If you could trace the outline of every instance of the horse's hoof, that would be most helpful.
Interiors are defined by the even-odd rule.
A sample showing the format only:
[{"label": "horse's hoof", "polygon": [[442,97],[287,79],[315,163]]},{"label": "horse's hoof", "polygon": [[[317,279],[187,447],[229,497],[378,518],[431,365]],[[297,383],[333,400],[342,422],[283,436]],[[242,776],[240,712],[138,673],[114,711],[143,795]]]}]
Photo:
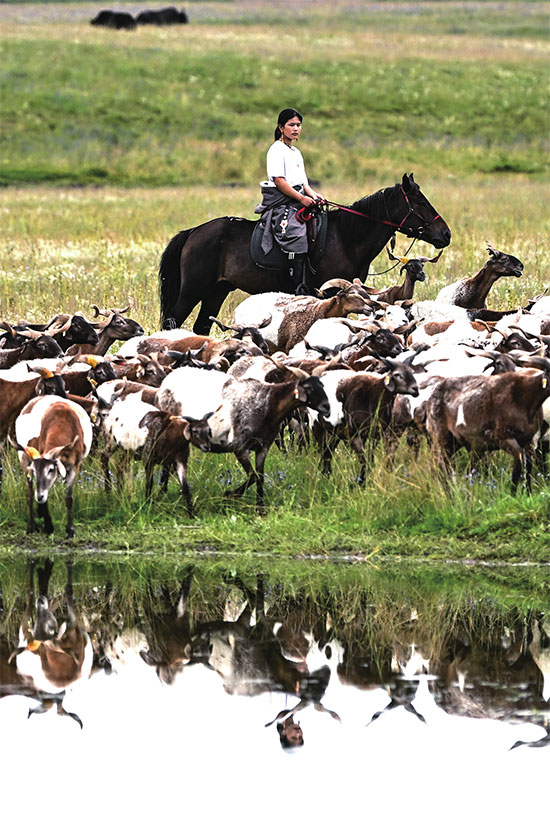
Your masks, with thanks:
[{"label": "horse's hoof", "polygon": [[172,330],[177,328],[177,324],[175,318],[171,317],[164,319],[163,325],[163,329],[168,330]]}]

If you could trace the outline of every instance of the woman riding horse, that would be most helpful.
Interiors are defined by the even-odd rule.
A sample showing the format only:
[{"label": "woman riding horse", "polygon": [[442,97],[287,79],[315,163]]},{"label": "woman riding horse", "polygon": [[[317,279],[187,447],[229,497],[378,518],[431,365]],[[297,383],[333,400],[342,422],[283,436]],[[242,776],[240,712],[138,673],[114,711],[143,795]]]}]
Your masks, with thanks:
[{"label": "woman riding horse", "polygon": [[298,210],[303,207],[307,208],[325,199],[310,187],[306,173],[303,157],[300,151],[294,144],[298,142],[302,128],[302,115],[292,107],[280,111],[274,136],[275,140],[267,152],[267,174],[268,180],[261,183],[262,201],[256,208],[255,212],[264,216],[265,229],[262,238],[262,250],[267,254],[271,250],[274,240],[283,252],[289,255],[289,271],[296,288],[296,295],[306,295],[310,293],[306,278],[307,271],[306,258],[308,247],[306,224],[298,218]]}]

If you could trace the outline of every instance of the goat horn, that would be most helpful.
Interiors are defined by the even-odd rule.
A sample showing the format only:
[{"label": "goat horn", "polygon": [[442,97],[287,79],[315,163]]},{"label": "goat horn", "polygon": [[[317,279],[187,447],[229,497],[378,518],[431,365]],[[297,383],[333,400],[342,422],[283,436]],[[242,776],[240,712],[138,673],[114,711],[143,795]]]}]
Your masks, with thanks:
[{"label": "goat horn", "polygon": [[36,367],[32,369],[30,367],[29,370],[30,372],[34,372],[39,374],[41,378],[45,379],[48,378],[52,378],[55,374],[50,370],[43,367]]},{"label": "goat horn", "polygon": [[325,290],[333,287],[337,287],[343,289],[347,289],[351,285],[351,281],[341,278],[334,278],[327,281],[319,288],[321,292],[324,292]]},{"label": "goat horn", "polygon": [[258,329],[262,329],[266,327],[271,323],[272,319],[272,315],[271,314],[266,318],[258,325]]},{"label": "goat horn", "polygon": [[550,371],[550,358],[542,357],[538,355],[525,355],[519,359],[521,362],[530,364],[534,367],[541,370],[546,371]]},{"label": "goat horn", "polygon": [[35,340],[45,334],[49,334],[49,330],[47,333],[37,330],[29,329],[20,330],[16,333],[26,338],[29,338]]},{"label": "goat horn", "polygon": [[521,332],[526,338],[530,337],[538,339],[539,341],[541,340],[540,336],[534,333],[528,332],[524,330],[520,327],[515,325],[511,325],[510,324],[509,329],[513,329]]},{"label": "goat horn", "polygon": [[305,371],[301,369],[296,367],[292,367],[287,365],[286,368],[294,374],[298,379],[302,380],[310,377],[308,373]]},{"label": "goat horn", "polygon": [[62,334],[68,330],[72,322],[72,316],[60,316],[66,319],[62,321],[58,319],[51,327],[46,327],[46,329],[50,335],[57,334]]},{"label": "goat horn", "polygon": [[8,322],[4,321],[0,323],[0,327],[4,329],[11,334],[12,337],[14,337],[18,334]]},{"label": "goat horn", "polygon": [[237,332],[240,331],[241,327],[237,327],[224,324],[217,318],[213,316],[209,316],[209,320],[210,320],[218,325],[222,331],[227,331],[232,330]]}]

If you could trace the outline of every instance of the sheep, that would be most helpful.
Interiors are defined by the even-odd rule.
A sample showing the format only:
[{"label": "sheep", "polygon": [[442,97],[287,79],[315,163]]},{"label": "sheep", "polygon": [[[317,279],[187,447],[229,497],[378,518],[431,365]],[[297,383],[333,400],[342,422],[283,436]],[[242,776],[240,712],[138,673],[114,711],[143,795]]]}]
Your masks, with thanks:
[{"label": "sheep", "polygon": [[457,378],[445,378],[437,385],[427,403],[426,418],[426,428],[440,466],[446,475],[449,469],[451,456],[462,446],[475,453],[502,450],[513,456],[514,462],[511,481],[512,491],[516,491],[520,477],[524,471],[526,484],[530,490],[531,452],[533,440],[540,431],[543,418],[542,404],[550,395],[549,379],[550,371],[550,359],[537,358],[535,362],[541,369],[528,368],[514,372],[491,376],[465,376]]},{"label": "sheep", "polygon": [[198,421],[171,415],[145,402],[134,392],[122,398],[116,399],[108,413],[103,417],[103,428],[107,444],[102,456],[106,490],[110,490],[109,458],[118,446],[129,452],[140,452],[145,468],[146,481],[145,492],[147,498],[151,496],[154,467],[160,463],[165,471],[164,480],[166,485],[170,466],[175,465],[189,515],[194,516],[192,500],[187,478],[187,469],[190,442],[204,451],[209,450],[209,436],[210,432],[207,417]]},{"label": "sheep", "polygon": [[521,277],[524,268],[522,262],[514,256],[496,250],[487,243],[487,247],[490,257],[483,267],[474,277],[462,279],[441,289],[436,298],[436,302],[450,304],[465,308],[483,309],[487,308],[486,299],[493,284],[501,277]]},{"label": "sheep", "polygon": [[351,313],[366,312],[369,308],[369,303],[358,291],[356,285],[348,284],[346,289],[342,289],[334,297],[322,299],[310,296],[292,296],[285,293],[264,293],[250,296],[236,307],[233,317],[233,324],[248,324],[256,317],[271,316],[271,321],[264,330],[264,337],[271,353],[280,350],[287,352],[306,335],[314,322],[321,318],[340,317]]},{"label": "sheep", "polygon": [[59,476],[65,479],[67,518],[66,534],[68,538],[74,536],[74,530],[72,513],[74,484],[82,461],[88,454],[92,445],[93,431],[91,422],[85,411],[77,403],[52,395],[35,397],[25,405],[15,422],[15,446],[19,453],[22,469],[27,478],[27,497],[29,508],[28,533],[36,532],[33,501],[33,479],[37,479],[35,497],[38,504],[38,515],[43,517],[45,533],[53,533],[53,526],[48,507],[49,490]]},{"label": "sheep", "polygon": [[330,414],[322,416],[309,412],[311,429],[320,451],[323,471],[328,476],[331,472],[332,453],[341,439],[347,441],[358,456],[360,467],[358,482],[363,483],[366,477],[367,461],[365,454],[365,439],[369,437],[369,454],[380,435],[386,435],[390,421],[395,394],[401,393],[418,396],[418,388],[414,374],[409,364],[383,358],[384,364],[389,371],[385,375],[358,373],[336,370],[325,373],[320,379],[330,402]]},{"label": "sheep", "polygon": [[140,324],[124,315],[130,309],[130,305],[123,309],[113,309],[105,310],[93,305],[94,317],[103,316],[107,319],[97,325],[98,335],[98,344],[73,344],[66,351],[67,355],[94,354],[100,356],[105,355],[113,343],[118,340],[127,341],[134,337],[143,335],[144,331]]}]

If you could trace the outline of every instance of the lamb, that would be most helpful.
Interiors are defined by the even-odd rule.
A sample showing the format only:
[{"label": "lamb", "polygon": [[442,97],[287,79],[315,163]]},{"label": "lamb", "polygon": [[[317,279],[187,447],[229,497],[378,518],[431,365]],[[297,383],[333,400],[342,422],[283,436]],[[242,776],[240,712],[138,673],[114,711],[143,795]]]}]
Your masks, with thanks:
[{"label": "lamb", "polygon": [[48,498],[49,490],[59,476],[66,480],[67,537],[75,536],[72,514],[74,484],[82,461],[88,454],[92,445],[93,431],[91,421],[82,407],[69,400],[52,395],[35,397],[25,405],[15,423],[16,448],[19,452],[22,469],[27,478],[27,497],[29,508],[28,533],[36,530],[33,501],[33,479],[37,479],[35,497],[38,504],[38,515],[44,518],[45,533],[53,533],[53,525],[48,508]]},{"label": "lamb", "polygon": [[165,487],[171,465],[175,465],[176,470],[189,515],[194,516],[191,494],[187,478],[187,469],[190,442],[204,451],[209,449],[209,426],[206,418],[199,421],[173,416],[145,402],[135,392],[115,401],[103,420],[103,428],[107,443],[102,458],[105,475],[106,490],[110,490],[109,458],[118,446],[129,452],[140,452],[145,466],[146,482],[145,488],[146,498],[151,497],[154,467],[159,464],[163,466]]},{"label": "lamb", "polygon": [[403,265],[400,270],[400,274],[405,273],[405,281],[400,285],[391,287],[381,290],[377,290],[372,287],[365,288],[374,301],[383,302],[389,304],[394,304],[399,301],[410,300],[413,298],[415,284],[418,282],[424,282],[426,277],[423,266],[426,262],[437,263],[442,253],[443,249],[433,258],[419,257],[421,258],[411,259],[404,257],[397,257],[386,247],[390,259],[402,263]]}]

